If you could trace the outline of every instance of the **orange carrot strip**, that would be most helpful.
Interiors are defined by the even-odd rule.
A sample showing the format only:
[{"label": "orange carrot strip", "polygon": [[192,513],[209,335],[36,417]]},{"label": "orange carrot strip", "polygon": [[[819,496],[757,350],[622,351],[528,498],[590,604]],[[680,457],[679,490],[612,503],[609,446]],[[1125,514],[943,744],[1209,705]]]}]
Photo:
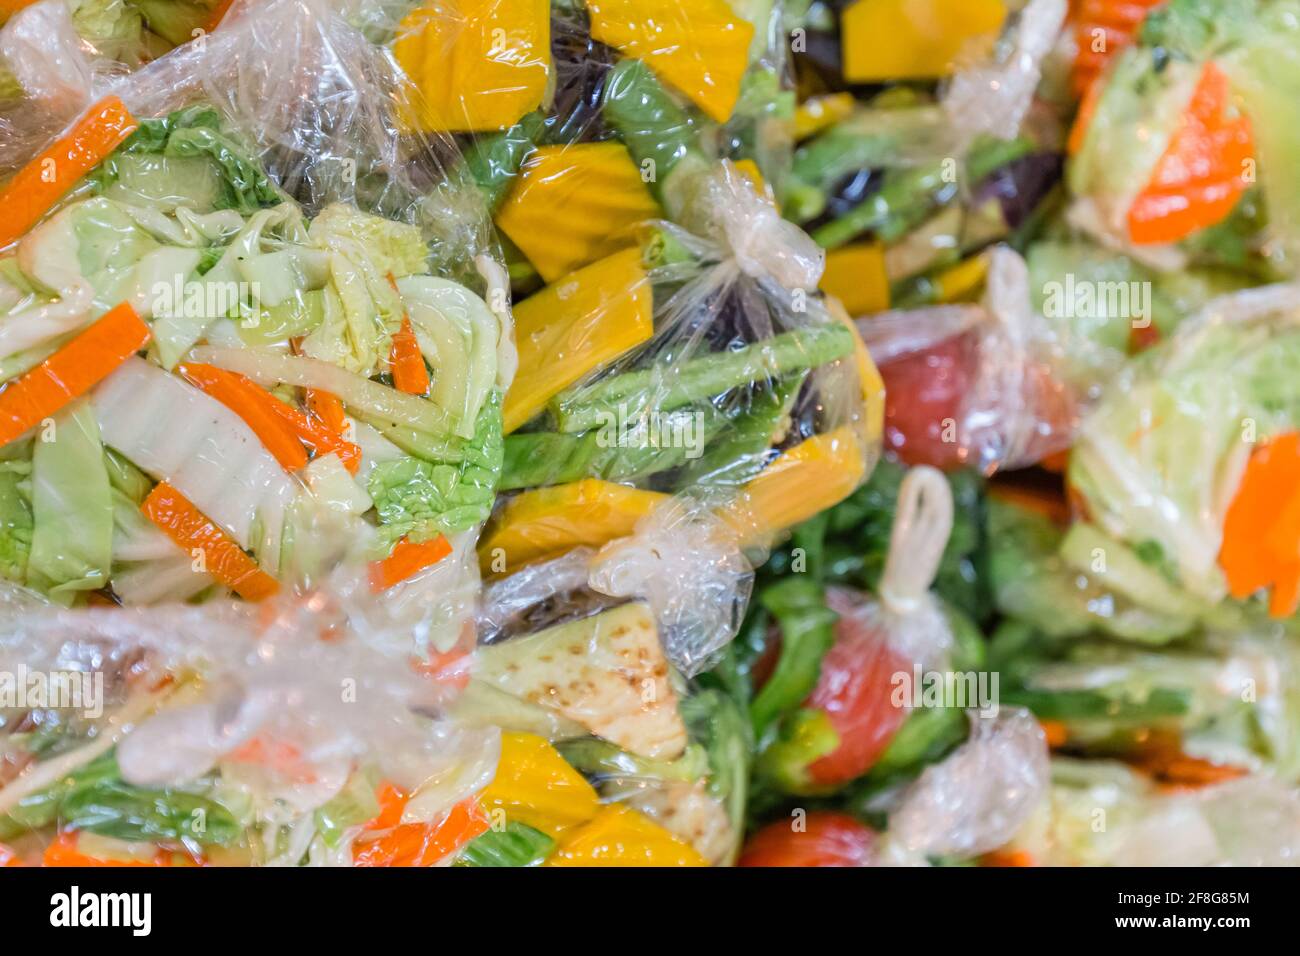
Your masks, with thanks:
[{"label": "orange carrot strip", "polygon": [[1242,600],[1267,585],[1275,585],[1269,612],[1276,617],[1289,616],[1300,601],[1300,433],[1291,432],[1279,436],[1253,452],[1225,518],[1219,564],[1225,573],[1230,595]]},{"label": "orange carrot strip", "polygon": [[110,96],[94,105],[65,135],[21,168],[0,190],[0,249],[19,239],[62,199],[83,176],[101,162],[137,128],[138,124],[117,97]]},{"label": "orange carrot strip", "polygon": [[369,566],[369,577],[372,590],[376,592],[384,591],[443,559],[452,552],[452,546],[442,534],[431,540],[421,543],[412,543],[405,537],[399,540],[388,557],[371,562]]},{"label": "orange carrot strip", "polygon": [[1126,216],[1130,239],[1138,245],[1176,242],[1198,230],[1219,223],[1229,215],[1247,186],[1243,173],[1254,149],[1249,118],[1243,115],[1231,116],[1231,91],[1228,77],[1212,62],[1205,65],[1181,123],[1155,169],[1148,185],[1135,199]]},{"label": "orange carrot strip", "polygon": [[159,483],[141,505],[141,511],[187,553],[196,547],[204,554],[206,571],[247,600],[259,601],[276,593],[280,584],[264,571],[224,532],[177,490],[164,481]]},{"label": "orange carrot strip", "polygon": [[1053,749],[1060,749],[1069,739],[1068,727],[1062,722],[1051,720],[1041,720],[1040,725],[1044,732],[1048,746]]},{"label": "orange carrot strip", "polygon": [[63,832],[45,850],[41,864],[46,867],[165,867],[171,865],[167,855],[161,849],[152,860],[110,860],[94,858],[81,853],[78,849],[78,838],[76,832]]},{"label": "orange carrot strip", "polygon": [[12,848],[4,844],[0,843],[0,868],[21,867],[24,865],[22,860]]},{"label": "orange carrot strip", "polygon": [[[317,456],[335,452],[349,472],[355,476],[360,466],[361,451],[359,446],[345,439],[318,419],[280,401],[274,401],[272,411],[299,439],[310,447]],[[250,382],[253,388],[257,386]]]},{"label": "orange carrot strip", "polygon": [[180,374],[197,387],[236,413],[250,428],[266,448],[286,471],[294,472],[306,465],[308,460],[307,453],[294,431],[278,413],[276,406],[288,407],[246,377],[215,366],[198,363],[187,363],[177,367]]},{"label": "orange carrot strip", "polygon": [[489,821],[486,813],[474,798],[469,798],[454,805],[443,819],[435,823],[399,825],[379,839],[365,844],[354,857],[354,865],[361,867],[427,867],[448,856],[488,829]]},{"label": "orange carrot strip", "polygon": [[376,816],[365,824],[365,829],[372,831],[393,829],[401,824],[401,817],[410,796],[390,781],[383,781],[378,788],[376,794],[380,809]]},{"label": "orange carrot strip", "polygon": [[430,385],[429,374],[408,316],[404,316],[401,327],[393,336],[390,360],[394,385],[399,391],[415,395],[423,395],[428,392]]},{"label": "orange carrot strip", "polygon": [[1037,865],[1032,856],[1027,851],[1005,850],[997,850],[982,855],[979,859],[979,865],[983,867],[1010,868],[1033,867]]},{"label": "orange carrot strip", "polygon": [[0,446],[8,443],[90,390],[150,340],[150,330],[128,303],[123,303],[102,316],[40,364],[6,386],[0,393]]},{"label": "orange carrot strip", "polygon": [[1150,10],[1162,4],[1165,0],[1081,0],[1074,24],[1074,33],[1077,51],[1071,74],[1072,86],[1077,96],[1096,85],[1097,79],[1114,56],[1135,42],[1141,26]]}]

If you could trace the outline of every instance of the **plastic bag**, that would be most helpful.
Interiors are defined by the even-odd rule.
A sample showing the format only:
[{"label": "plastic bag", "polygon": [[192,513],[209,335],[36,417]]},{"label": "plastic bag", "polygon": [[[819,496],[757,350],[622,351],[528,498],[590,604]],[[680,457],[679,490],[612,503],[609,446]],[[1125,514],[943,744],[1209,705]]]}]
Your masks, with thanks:
[{"label": "plastic bag", "polygon": [[[1081,544],[1091,537],[1111,556],[1104,575],[1107,585],[1155,611],[1196,620],[1228,596],[1241,600],[1267,590],[1273,617],[1288,617],[1294,610],[1293,589],[1277,566],[1278,555],[1288,553],[1282,530],[1274,540],[1266,537],[1287,506],[1289,481],[1277,469],[1287,468],[1295,423],[1290,354],[1296,343],[1295,287],[1277,284],[1213,300],[1199,316],[1183,324],[1172,338],[1144,354],[1113,382],[1083,426],[1070,463],[1069,480],[1087,509],[1088,521],[1072,532]],[[1166,590],[1149,593],[1146,585],[1127,580],[1120,568],[1133,563],[1139,545],[1155,555]],[[1267,516],[1252,509],[1266,499]]]},{"label": "plastic bag", "polygon": [[924,463],[947,469],[969,466],[986,473],[1028,466],[1069,447],[1085,398],[1066,377],[1060,348],[1051,324],[1032,308],[1026,265],[1016,252],[1000,246],[991,251],[987,290],[982,306],[945,306],[886,313],[857,321],[887,384],[885,444],[907,463]]},{"label": "plastic bag", "polygon": [[133,861],[147,865],[430,865],[487,829],[487,816],[468,799],[490,779],[500,746],[494,730],[467,730],[444,717],[455,689],[411,669],[408,649],[383,654],[347,606],[371,598],[333,583],[302,601],[280,599],[256,611],[247,605],[68,611],[45,607],[7,586],[0,630],[0,667],[8,681],[0,732],[12,771],[0,786],[0,841],[19,858],[52,866],[101,865]]},{"label": "plastic bag", "polygon": [[1046,797],[1006,849],[1041,866],[1294,866],[1300,846],[1300,799],[1292,785],[1268,776],[1254,775],[1191,790],[1162,791],[1146,778],[1119,763],[1108,761],[1083,761],[1057,757],[1051,761],[1051,784]]},{"label": "plastic bag", "polygon": [[1300,78],[1296,57],[1297,7],[1290,2],[1198,3],[1177,0],[1147,14],[1139,30],[1117,31],[1107,57],[1095,57],[1082,48],[1077,64],[1087,91],[1070,139],[1068,223],[1097,245],[1159,273],[1177,273],[1192,267],[1218,267],[1256,282],[1289,278],[1295,275],[1297,193],[1286,170],[1293,164],[1285,131],[1295,126],[1294,91]]},{"label": "plastic bag", "polygon": [[990,718],[972,717],[970,738],[944,760],[927,768],[902,796],[899,806],[891,814],[880,857],[891,863],[921,862],[927,857],[972,858],[999,848],[1011,839],[1047,793],[1049,761],[1043,730],[1027,711],[1016,710]]},{"label": "plastic bag", "polygon": [[[966,620],[929,592],[953,524],[953,504],[949,484],[941,473],[924,465],[910,470],[902,482],[884,575],[876,598],[846,587],[822,588],[814,576],[793,573],[760,591],[760,604],[772,619],[765,642],[771,663],[750,665],[755,692],[749,708],[759,743],[756,772],[783,793],[818,795],[832,793],[872,771],[880,773],[908,768],[960,736],[960,708],[995,706],[997,701],[978,700],[982,686],[974,667],[978,662],[978,640],[972,645]],[[946,687],[955,699],[959,682],[943,677],[950,669],[972,678],[961,683],[960,702],[943,696]]]},{"label": "plastic bag", "polygon": [[[942,26],[919,22],[916,10],[892,2],[853,5],[833,13],[829,5],[814,5],[808,14],[806,52],[795,60],[807,98],[794,117],[798,140],[790,183],[783,196],[784,214],[803,225],[828,252],[822,288],[841,299],[854,317],[899,308],[970,301],[983,283],[988,264],[980,251],[994,242],[1020,239],[1051,207],[1062,170],[1062,111],[1038,94],[1050,95],[1049,58],[1066,13],[1064,0],[1034,0],[1009,14],[1004,3],[979,1],[936,6]],[[864,95],[863,82],[896,84]]]},{"label": "plastic bag", "polygon": [[[96,104],[52,145],[30,143],[35,158],[6,187],[25,201],[12,207],[1,293],[9,318],[0,337],[5,375],[5,575],[63,604],[102,600],[143,604],[236,594],[251,600],[320,581],[340,563],[386,598],[368,612],[399,618],[421,646],[449,650],[467,621],[477,570],[465,558],[492,506],[500,465],[500,404],[512,370],[508,311],[489,225],[452,142],[402,134],[399,124],[410,103],[401,75],[325,3],[274,2],[228,20],[221,29],[95,91]],[[68,377],[88,354],[96,366]]]},{"label": "plastic bag", "polygon": [[[670,548],[700,563],[704,552],[682,550],[662,534],[706,535],[710,516],[679,514],[674,528],[609,544],[601,553],[581,548],[493,582],[485,590],[479,621],[480,645],[471,666],[468,682],[451,713],[466,724],[502,727],[506,743],[496,781],[484,795],[485,805],[500,805],[508,825],[528,826],[551,835],[555,842],[538,850],[537,861],[553,865],[701,865],[734,860],[743,831],[750,748],[748,721],[735,703],[719,690],[689,685],[684,676],[704,662],[683,656],[683,642],[706,633],[728,641],[736,624],[715,619],[719,612],[744,610],[731,575],[749,576],[748,566],[728,572],[704,563],[688,581],[669,555]],[[636,557],[611,566],[605,551],[639,549]],[[694,589],[702,573],[722,574],[718,588]],[[657,582],[645,599],[641,595],[646,580]],[[720,560],[736,560],[725,548]]]}]

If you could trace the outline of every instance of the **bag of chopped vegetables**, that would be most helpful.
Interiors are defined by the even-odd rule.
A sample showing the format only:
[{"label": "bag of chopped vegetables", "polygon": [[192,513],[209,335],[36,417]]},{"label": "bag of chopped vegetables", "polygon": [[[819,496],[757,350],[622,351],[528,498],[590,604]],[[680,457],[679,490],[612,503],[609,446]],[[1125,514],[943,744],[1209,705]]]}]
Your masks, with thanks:
[{"label": "bag of chopped vegetables", "polygon": [[1300,92],[1300,5],[1293,0],[1170,0],[1164,4],[1136,3],[1136,17],[1101,57],[1080,51],[1089,61],[1079,90],[1083,98],[1070,137],[1068,223],[1096,244],[1156,272],[1178,273],[1190,266],[1222,268],[1252,277],[1256,283],[1295,276],[1300,202],[1292,173],[1296,159],[1297,96]]},{"label": "bag of chopped vegetables", "polygon": [[1000,0],[937,0],[922,7],[895,0],[863,0],[846,4],[814,3],[798,28],[803,52],[794,59],[805,99],[795,116],[797,144],[790,183],[783,196],[785,215],[804,226],[828,253],[822,288],[842,299],[852,315],[970,300],[981,284],[988,264],[981,250],[1004,239],[1020,248],[1054,206],[1062,168],[1063,110],[1053,102],[1054,64],[1051,56],[1066,14],[1066,0],[1005,3]]},{"label": "bag of chopped vegetables", "polygon": [[795,808],[788,819],[777,819],[760,830],[747,841],[739,866],[852,866],[947,865],[989,861],[987,855],[1000,850],[1021,832],[1038,813],[1048,793],[1049,760],[1042,729],[1026,711],[1018,710],[991,716],[970,715],[970,737],[944,759],[927,767],[913,782],[867,795],[850,795],[845,810]]},{"label": "bag of chopped vegetables", "polygon": [[874,597],[846,586],[825,586],[817,536],[825,531],[824,522],[811,523],[796,533],[789,572],[759,591],[756,610],[745,627],[743,647],[716,679],[746,701],[758,749],[756,774],[769,796],[833,794],[852,784],[872,790],[912,775],[962,740],[965,729],[961,708],[975,703],[935,699],[928,676],[949,671],[976,674],[982,663],[983,649],[978,630],[962,613],[929,593],[953,525],[953,500],[947,480],[934,469],[922,466],[909,470],[901,485],[885,569]]},{"label": "bag of chopped vegetables", "polygon": [[1265,775],[1249,776],[1194,788],[1161,786],[1119,762],[1055,757],[1050,765],[1050,788],[1038,807],[1009,844],[990,858],[1000,865],[1035,866],[1293,866],[1300,849],[1300,799],[1291,785]]},{"label": "bag of chopped vegetables", "polygon": [[476,532],[491,510],[501,463],[501,400],[514,361],[502,271],[478,194],[464,186],[451,142],[401,134],[392,111],[408,101],[400,75],[324,3],[287,0],[268,4],[96,91],[94,104],[52,142],[32,143],[28,162],[0,187],[5,214],[0,236],[0,441],[3,464],[3,575],[59,604],[138,604],[237,597],[252,601],[313,584],[340,563],[385,598],[367,611],[405,620],[406,639],[447,649],[459,630],[442,624],[467,618],[477,574],[471,555]]},{"label": "bag of chopped vegetables", "polygon": [[450,713],[464,724],[502,727],[505,736],[496,778],[481,798],[485,806],[500,808],[508,830],[529,838],[535,856],[514,862],[559,865],[698,865],[732,862],[744,830],[750,747],[748,720],[734,701],[719,690],[693,686],[688,679],[707,661],[697,657],[702,640],[726,641],[735,630],[752,577],[747,563],[729,548],[709,547],[710,515],[681,512],[672,526],[659,528],[636,560],[582,548],[493,582],[485,590],[479,625],[479,641],[467,684]]},{"label": "bag of chopped vegetables", "polygon": [[1183,623],[1183,632],[1199,621],[1262,618],[1291,618],[1300,602],[1300,574],[1296,574],[1295,467],[1300,458],[1293,351],[1298,342],[1295,286],[1277,284],[1216,299],[1166,341],[1142,354],[1118,377],[1083,424],[1070,459],[1068,479],[1080,511],[1058,548],[1068,566],[1163,620]]},{"label": "bag of chopped vegetables", "polygon": [[[880,414],[867,357],[814,296],[821,255],[797,230],[784,222],[726,130],[740,119],[754,120],[757,93],[777,97],[776,6],[733,10],[724,0],[686,6],[675,0],[589,4],[426,3],[417,7],[382,0],[344,5],[373,38],[385,41],[425,96],[419,126],[454,132],[467,142],[467,168],[496,214],[518,303],[519,374],[505,402],[506,460],[502,489],[519,492],[499,513],[481,549],[484,567],[494,573],[630,534],[637,521],[675,493],[696,489],[719,501],[745,496],[753,507],[732,517],[760,539],[838,499],[866,473],[873,437],[859,423]],[[848,357],[862,366],[867,408],[850,407]],[[821,493],[795,502],[796,484]],[[766,464],[757,486],[735,493]]]},{"label": "bag of chopped vegetables", "polygon": [[886,384],[884,444],[907,463],[932,465],[944,469],[970,467],[985,473],[1028,466],[1069,447],[1087,388],[1069,377],[1063,352],[1052,325],[1032,306],[1027,266],[1015,251],[1002,246],[990,250],[987,289],[980,305],[950,305],[888,312],[860,319],[857,324]]},{"label": "bag of chopped vegetables", "polygon": [[369,604],[369,595],[331,588],[313,592],[309,601],[276,598],[270,615],[248,604],[69,610],[50,607],[6,583],[0,596],[0,668],[18,689],[0,712],[0,746],[7,757],[0,781],[0,858],[6,865],[83,866],[301,865],[426,866],[467,853],[492,825],[486,807],[475,795],[493,775],[500,747],[497,731],[464,728],[446,716],[454,687],[428,679],[409,665],[409,647],[385,654],[370,642],[350,603]]}]

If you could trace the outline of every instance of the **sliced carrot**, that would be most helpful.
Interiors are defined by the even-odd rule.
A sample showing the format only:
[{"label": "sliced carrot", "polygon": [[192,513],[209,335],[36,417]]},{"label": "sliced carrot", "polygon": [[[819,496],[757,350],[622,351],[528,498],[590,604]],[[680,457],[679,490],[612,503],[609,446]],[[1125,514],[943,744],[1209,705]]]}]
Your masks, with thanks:
[{"label": "sliced carrot", "polygon": [[305,389],[305,400],[308,410],[327,427],[342,436],[346,431],[347,425],[346,414],[341,400],[332,393],[318,389]]},{"label": "sliced carrot", "polygon": [[24,865],[22,860],[12,848],[4,844],[0,843],[0,868],[21,867]]},{"label": "sliced carrot", "polygon": [[1096,85],[1096,81],[1112,58],[1121,51],[1135,42],[1143,22],[1150,11],[1163,4],[1166,0],[1083,0],[1078,4],[1073,31],[1076,43],[1076,57],[1072,68],[1071,81],[1076,95],[1083,96]]},{"label": "sliced carrot", "polygon": [[401,817],[409,800],[409,795],[389,781],[383,781],[378,788],[376,794],[380,809],[376,816],[364,825],[366,830],[389,830],[401,825]]},{"label": "sliced carrot", "polygon": [[159,483],[141,505],[141,511],[183,550],[199,549],[204,554],[205,570],[248,601],[259,601],[277,593],[280,584],[264,571],[223,531],[177,490],[164,481]]},{"label": "sliced carrot", "polygon": [[[333,437],[327,440],[310,437],[300,431],[300,437],[314,448],[316,455],[336,451],[351,473],[356,474],[361,461],[360,448],[346,439],[348,424],[343,403],[335,394],[323,390],[308,388],[304,390],[304,403],[310,416],[324,426]],[[301,354],[300,339],[292,339],[291,345],[295,354]]]},{"label": "sliced carrot", "polygon": [[431,649],[426,660],[414,663],[417,672],[439,684],[463,690],[468,684],[471,676],[470,670],[473,659],[472,652],[458,647],[443,653]]},{"label": "sliced carrot", "polygon": [[394,386],[400,391],[415,395],[423,395],[428,392],[430,384],[429,374],[410,322],[409,317],[403,316],[401,328],[393,335],[390,361]]},{"label": "sliced carrot", "polygon": [[1216,763],[1206,759],[1189,755],[1182,751],[1180,740],[1174,735],[1162,733],[1152,736],[1148,743],[1128,760],[1139,771],[1164,784],[1179,788],[1196,788],[1237,778],[1245,775],[1249,772],[1244,768],[1232,765]]},{"label": "sliced carrot", "polygon": [[266,448],[286,471],[294,472],[306,465],[308,460],[307,453],[294,430],[278,412],[276,406],[285,407],[283,403],[246,377],[215,366],[198,363],[187,363],[177,367],[178,372],[194,385],[232,410],[246,423]]},{"label": "sliced carrot", "polygon": [[160,849],[152,860],[114,860],[94,858],[81,853],[78,848],[78,837],[76,832],[63,832],[47,846],[43,854],[42,865],[46,867],[166,867],[170,865],[170,856]]},{"label": "sliced carrot", "polygon": [[1063,722],[1052,720],[1043,720],[1039,722],[1044,732],[1047,744],[1052,749],[1058,749],[1062,747],[1068,742],[1069,736],[1068,728]]},{"label": "sliced carrot", "polygon": [[150,340],[150,330],[128,303],[122,303],[98,319],[43,362],[6,386],[0,393],[0,445],[7,444],[87,392],[106,377]]},{"label": "sliced carrot", "polygon": [[1229,78],[1212,61],[1204,66],[1187,110],[1145,189],[1135,199],[1126,216],[1130,238],[1136,244],[1174,243],[1200,229],[1219,223],[1229,215],[1247,186],[1244,174],[1254,149],[1249,117],[1233,112]]},{"label": "sliced carrot", "polygon": [[1033,867],[1037,865],[1032,856],[1027,851],[1015,850],[999,850],[983,854],[979,859],[979,865],[983,867],[1006,868],[1012,868]]},{"label": "sliced carrot", "polygon": [[435,823],[398,825],[379,839],[361,845],[354,854],[354,865],[361,867],[427,867],[455,852],[489,828],[489,818],[475,798],[469,798],[454,805],[443,818]]},{"label": "sliced carrot", "polygon": [[62,137],[19,170],[0,190],[0,249],[19,239],[62,199],[84,175],[105,159],[137,128],[138,123],[116,96],[110,96],[97,103]]},{"label": "sliced carrot", "polygon": [[370,562],[369,577],[372,590],[376,592],[384,591],[407,579],[451,554],[452,548],[446,537],[441,534],[428,542],[412,543],[405,537],[399,540],[388,557]]},{"label": "sliced carrot", "polygon": [[317,456],[336,453],[349,472],[356,475],[361,462],[361,451],[359,446],[346,440],[338,433],[319,420],[283,402],[273,399],[272,411],[299,439],[310,447]]},{"label": "sliced carrot", "polygon": [[1218,563],[1225,573],[1230,594],[1236,599],[1244,599],[1262,588],[1274,585],[1269,612],[1275,617],[1291,616],[1300,600],[1300,433],[1289,431],[1253,451],[1225,518]]}]

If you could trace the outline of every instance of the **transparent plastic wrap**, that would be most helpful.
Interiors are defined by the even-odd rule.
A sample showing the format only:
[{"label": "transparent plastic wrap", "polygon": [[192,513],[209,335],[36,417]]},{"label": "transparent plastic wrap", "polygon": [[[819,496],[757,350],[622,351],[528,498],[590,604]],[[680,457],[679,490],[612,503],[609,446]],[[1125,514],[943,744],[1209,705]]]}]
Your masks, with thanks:
[{"label": "transparent plastic wrap", "polygon": [[969,301],[981,286],[988,263],[982,252],[989,244],[1005,240],[1018,244],[1037,229],[1055,204],[1063,163],[1062,109],[1051,101],[1050,58],[1065,21],[1065,0],[940,2],[922,10],[891,1],[882,3],[814,4],[805,22],[806,50],[797,58],[805,100],[795,117],[797,145],[790,182],[783,195],[784,214],[803,225],[828,253],[822,288],[841,299],[854,317],[887,310]]},{"label": "transparent plastic wrap", "polygon": [[1296,287],[1277,284],[1216,299],[1169,338],[1128,365],[1084,423],[1070,461],[1069,479],[1083,512],[1060,549],[1074,567],[1096,547],[1108,558],[1088,570],[1106,585],[1161,616],[1195,623],[1231,597],[1262,613],[1265,594],[1272,617],[1290,618],[1300,598],[1292,568],[1296,551],[1293,526],[1295,435],[1298,413],[1293,354],[1297,341]]},{"label": "transparent plastic wrap", "polygon": [[432,680],[411,667],[409,649],[386,654],[371,641],[382,634],[356,626],[358,615],[372,601],[368,589],[335,580],[302,601],[280,598],[255,610],[251,605],[79,610],[50,609],[6,584],[0,614],[0,668],[7,688],[0,729],[5,771],[0,777],[0,851],[9,863],[55,866],[429,866],[469,851],[491,823],[475,795],[492,777],[501,745],[496,730],[463,728],[445,716],[455,692],[454,681]]},{"label": "transparent plastic wrap", "polygon": [[1217,866],[1295,866],[1300,860],[1300,796],[1293,786],[1264,775],[1249,776],[1192,790],[1160,788],[1123,764],[1107,761],[1083,761],[1059,757],[1051,760],[1051,784],[1046,798],[1000,855],[1021,865],[1188,867]]},{"label": "transparent plastic wrap", "polygon": [[[1296,99],[1300,75],[1297,41],[1300,36],[1300,7],[1289,0],[1252,0],[1248,2],[1172,0],[1166,4],[1137,3],[1131,23],[1106,35],[1114,41],[1098,52],[1094,43],[1079,48],[1074,79],[1082,100],[1069,141],[1067,222],[1091,244],[1159,275],[1213,267],[1258,282],[1295,276],[1298,198],[1293,176]],[[1097,30],[1084,13],[1076,27],[1080,33]]]},{"label": "transparent plastic wrap", "polygon": [[795,807],[788,818],[774,820],[749,839],[738,864],[745,867],[834,867],[913,866],[992,861],[1040,815],[1049,795],[1049,756],[1042,729],[1026,711],[1017,710],[990,716],[970,715],[970,737],[942,760],[930,764],[914,781],[881,791],[852,812]]},{"label": "transparent plastic wrap", "polygon": [[491,511],[501,463],[501,397],[513,374],[508,305],[489,221],[452,142],[400,132],[415,100],[398,71],[325,3],[285,1],[229,18],[220,29],[94,91],[95,104],[53,141],[32,141],[27,162],[3,187],[9,210],[0,262],[3,452],[5,577],[66,605],[264,598],[315,584],[340,563],[384,596],[367,613],[401,618],[419,646],[446,652],[458,640],[478,575],[471,555],[477,528]]},{"label": "transparent plastic wrap", "polygon": [[1023,259],[1010,248],[996,247],[988,253],[989,268],[986,292],[981,305],[952,305],[883,313],[858,320],[858,326],[887,386],[884,444],[906,462],[928,464],[947,469],[970,467],[986,473],[1029,466],[1069,447],[1088,396],[1083,384],[1071,382],[1053,325],[1032,305],[1028,271]]},{"label": "transparent plastic wrap", "polygon": [[[701,640],[728,641],[742,612],[752,572],[729,544],[710,562],[708,532],[716,517],[678,512],[667,526],[650,525],[640,534],[595,551],[576,549],[493,582],[485,590],[479,620],[480,644],[452,714],[466,725],[500,726],[504,733],[504,754],[484,804],[502,808],[507,826],[541,832],[533,862],[551,865],[707,865],[733,860],[743,831],[750,748],[748,723],[741,710],[721,691],[690,686],[685,678],[707,662],[699,657]],[[717,620],[720,611],[737,620]]]},{"label": "transparent plastic wrap", "polygon": [[[760,591],[759,604],[769,617],[762,656],[749,667],[754,691],[749,710],[759,748],[755,771],[765,785],[781,793],[812,796],[833,794],[870,773],[880,777],[928,761],[965,733],[960,708],[978,705],[980,646],[979,635],[960,612],[944,604],[929,592],[953,525],[953,502],[948,482],[940,472],[922,465],[909,471],[901,485],[885,569],[875,597],[838,585],[823,589],[815,574],[792,573]],[[956,704],[935,694],[949,671],[971,674],[971,699]]]}]

